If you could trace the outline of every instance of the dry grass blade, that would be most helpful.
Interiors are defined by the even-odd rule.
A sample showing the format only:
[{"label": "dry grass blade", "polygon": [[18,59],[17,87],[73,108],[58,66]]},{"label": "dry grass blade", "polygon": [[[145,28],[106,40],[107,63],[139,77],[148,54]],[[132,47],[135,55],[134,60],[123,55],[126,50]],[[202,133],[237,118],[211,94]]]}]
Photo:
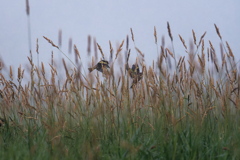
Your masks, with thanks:
[{"label": "dry grass blade", "polygon": [[42,70],[43,71],[41,71],[44,76],[45,74],[45,68],[43,62],[41,62]]},{"label": "dry grass blade", "polygon": [[185,41],[184,40],[179,33],[180,40],[182,41],[182,42],[186,50],[187,48],[186,44],[185,46]]},{"label": "dry grass blade", "polygon": [[97,60],[98,59],[97,46],[96,38],[94,38],[94,48],[95,56],[95,60]]},{"label": "dry grass blade", "polygon": [[29,1],[30,0],[26,0],[26,12],[29,17],[30,12]]},{"label": "dry grass blade", "polygon": [[59,136],[56,136],[49,141],[52,141],[56,139],[61,137],[61,135],[57,135]]},{"label": "dry grass blade", "polygon": [[204,67],[204,65],[201,58],[200,57],[198,53],[198,59],[200,64],[203,69]]},{"label": "dry grass blade", "polygon": [[126,41],[126,51],[128,51],[129,47],[129,36],[127,34]]},{"label": "dry grass blade", "polygon": [[229,96],[229,100],[236,106],[236,104]]},{"label": "dry grass blade", "polygon": [[81,61],[81,58],[78,50],[75,44],[74,45],[74,49],[76,56],[77,54],[79,58]]},{"label": "dry grass blade", "polygon": [[209,48],[207,48],[208,60],[209,63],[209,59],[210,55],[209,52]]},{"label": "dry grass blade", "polygon": [[234,56],[232,51],[227,41],[226,40],[227,49],[228,47],[229,54],[233,59],[234,61]]},{"label": "dry grass blade", "polygon": [[204,114],[202,118],[201,124],[202,126],[203,121],[205,116],[207,116],[207,113],[211,110],[215,108],[215,106],[213,107],[211,107],[207,109],[204,113]]},{"label": "dry grass blade", "polygon": [[87,48],[88,56],[90,56],[91,52],[91,37],[92,36],[88,35],[88,47]]},{"label": "dry grass blade", "polygon": [[18,81],[20,81],[21,77],[21,63],[18,69]]},{"label": "dry grass blade", "polygon": [[136,46],[135,48],[139,54],[143,57],[144,57],[144,55]]},{"label": "dry grass blade", "polygon": [[161,53],[165,59],[166,61],[166,55],[165,57],[163,46],[161,46]]},{"label": "dry grass blade", "polygon": [[173,37],[172,36],[170,26],[168,21],[167,23],[168,33],[171,40],[172,41],[173,41]]},{"label": "dry grass blade", "polygon": [[112,61],[112,59],[113,55],[112,57],[113,53],[113,50],[110,39],[109,41],[110,51],[110,57]]},{"label": "dry grass blade", "polygon": [[186,113],[194,119],[195,119],[190,113],[186,111]]},{"label": "dry grass blade", "polygon": [[103,60],[105,59],[104,56],[104,54],[100,45],[97,43],[98,49],[100,50]]},{"label": "dry grass blade", "polygon": [[57,71],[49,62],[49,64],[51,68],[57,76]]},{"label": "dry grass blade", "polygon": [[210,40],[209,41],[210,46],[213,51],[214,53],[215,51],[215,50]]},{"label": "dry grass blade", "polygon": [[39,54],[39,48],[38,41],[38,37],[37,39],[37,43],[36,50],[37,54]]},{"label": "dry grass blade", "polygon": [[131,49],[130,48],[127,56],[127,61],[128,63],[129,59],[131,53]]},{"label": "dry grass blade", "polygon": [[203,35],[201,37],[198,45],[197,48],[199,47],[203,39],[207,32],[205,31]]},{"label": "dry grass blade", "polygon": [[196,44],[196,38],[194,30],[192,30],[194,42],[195,46]]},{"label": "dry grass blade", "polygon": [[220,34],[219,29],[216,24],[214,24],[216,31],[221,40],[222,40],[222,38]]},{"label": "dry grass blade", "polygon": [[176,121],[173,125],[175,125],[186,117],[186,115],[183,116],[183,117]]},{"label": "dry grass blade", "polygon": [[204,40],[202,40],[202,59],[203,65],[203,69],[205,69],[205,59],[204,46]]},{"label": "dry grass blade", "polygon": [[52,43],[52,46],[58,48],[58,49],[60,48],[51,41],[51,40],[44,36],[42,37],[47,40],[51,45]]},{"label": "dry grass blade", "polygon": [[181,56],[177,65],[177,69],[178,68],[182,59],[182,58]]},{"label": "dry grass blade", "polygon": [[13,80],[13,78],[12,67],[10,65],[10,75],[9,75],[11,80]]},{"label": "dry grass blade", "polygon": [[119,53],[121,52],[122,48],[123,45],[125,40],[123,40],[118,49],[116,54],[115,61],[117,58]]},{"label": "dry grass blade", "polygon": [[53,57],[53,52],[52,50],[51,59],[51,64],[53,65],[54,60]]},{"label": "dry grass blade", "polygon": [[223,56],[222,63],[222,67],[223,69],[225,62],[226,64],[225,54]]},{"label": "dry grass blade", "polygon": [[34,64],[32,62],[31,58],[27,56],[28,59],[32,67]]},{"label": "dry grass blade", "polygon": [[62,44],[62,30],[60,28],[58,36],[58,46],[60,46],[61,48]]},{"label": "dry grass blade", "polygon": [[134,35],[132,29],[133,28],[130,28],[132,37],[133,43],[134,41]]},{"label": "dry grass blade", "polygon": [[63,63],[66,73],[67,78],[71,78],[70,77],[66,64],[64,59],[62,59]]},{"label": "dry grass blade", "polygon": [[154,127],[148,122],[149,126],[151,127],[153,131],[155,131]]},{"label": "dry grass blade", "polygon": [[68,46],[68,51],[70,55],[72,52],[72,38],[70,36]]},{"label": "dry grass blade", "polygon": [[154,25],[154,32],[155,42],[157,45],[157,36],[156,27]]},{"label": "dry grass blade", "polygon": [[173,59],[174,57],[174,56],[172,52],[167,48],[166,48],[168,52],[171,56]]}]

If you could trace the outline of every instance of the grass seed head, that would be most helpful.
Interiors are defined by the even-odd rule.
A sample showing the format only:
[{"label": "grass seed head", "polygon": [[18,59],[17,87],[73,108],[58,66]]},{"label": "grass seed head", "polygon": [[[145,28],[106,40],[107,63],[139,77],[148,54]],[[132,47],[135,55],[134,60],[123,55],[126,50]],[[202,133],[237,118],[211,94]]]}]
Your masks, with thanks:
[{"label": "grass seed head", "polygon": [[194,30],[192,30],[194,42],[195,46],[196,44],[196,38]]},{"label": "grass seed head", "polygon": [[168,33],[171,40],[172,41],[173,41],[173,37],[172,36],[170,26],[168,21],[167,23]]},{"label": "grass seed head", "polygon": [[58,49],[60,48],[51,41],[51,40],[44,36],[42,37],[47,40],[51,45],[52,43],[52,46],[58,48]]},{"label": "grass seed head", "polygon": [[219,29],[216,24],[214,24],[216,31],[221,40],[222,40],[222,38],[220,34]]},{"label": "grass seed head", "polygon": [[26,11],[28,17],[30,13],[29,0],[26,0]]},{"label": "grass seed head", "polygon": [[132,29],[133,28],[130,28],[132,37],[133,43],[134,41],[134,35]]},{"label": "grass seed head", "polygon": [[98,48],[101,54],[103,59],[105,59],[104,56],[104,54],[100,45],[97,43]]},{"label": "grass seed head", "polygon": [[157,36],[156,27],[154,25],[154,32],[155,42],[157,45]]}]

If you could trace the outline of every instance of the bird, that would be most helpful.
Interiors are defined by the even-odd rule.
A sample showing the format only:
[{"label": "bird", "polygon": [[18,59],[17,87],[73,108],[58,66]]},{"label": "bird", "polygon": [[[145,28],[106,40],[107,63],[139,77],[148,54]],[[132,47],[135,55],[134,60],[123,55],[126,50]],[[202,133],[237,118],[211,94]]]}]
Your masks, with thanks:
[{"label": "bird", "polygon": [[140,81],[141,80],[143,76],[143,72],[140,73],[139,68],[140,67],[136,64],[137,65],[133,64],[131,69],[128,65],[129,64],[126,64],[126,68],[128,71],[130,75],[130,76],[133,80],[132,84],[130,88],[134,87],[132,86],[138,83],[138,81]]},{"label": "bird", "polygon": [[132,86],[135,85],[139,82],[137,81],[140,81],[142,79],[143,75],[142,71],[141,73],[137,73],[133,79],[133,80],[132,84],[130,88],[134,87]]},{"label": "bird", "polygon": [[102,60],[98,62],[94,67],[90,68],[88,68],[88,69],[90,73],[95,69],[103,73],[103,70],[109,68],[110,68],[108,64],[109,64],[109,62],[105,60]]},{"label": "bird", "polygon": [[130,67],[129,69],[128,64],[126,64],[126,68],[129,73],[131,78],[134,78],[138,73],[139,75],[139,66],[134,64],[133,64],[131,69]]}]

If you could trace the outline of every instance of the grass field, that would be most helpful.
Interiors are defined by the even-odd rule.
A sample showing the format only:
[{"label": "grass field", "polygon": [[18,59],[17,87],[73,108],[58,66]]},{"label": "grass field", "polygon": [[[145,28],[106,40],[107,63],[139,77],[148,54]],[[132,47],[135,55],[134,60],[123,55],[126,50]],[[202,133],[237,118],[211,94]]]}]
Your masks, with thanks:
[{"label": "grass field", "polygon": [[[156,30],[154,27],[154,33],[158,60],[151,65],[146,66],[143,53],[135,46],[129,46],[129,40],[135,41],[132,28],[131,35],[121,42],[114,55],[112,46],[110,41],[110,54],[112,58],[109,61],[110,70],[103,70],[103,74],[96,70],[89,73],[86,66],[70,68],[65,64],[72,61],[67,60],[60,63],[65,69],[65,76],[60,78],[58,73],[62,71],[55,67],[56,62],[53,57],[49,64],[33,64],[31,56],[29,57],[30,73],[25,73],[21,65],[18,69],[18,77],[13,77],[11,65],[9,77],[4,76],[0,71],[0,97],[1,113],[0,142],[0,159],[240,159],[240,137],[239,100],[240,81],[238,65],[228,43],[223,41],[218,28],[215,24],[216,31],[220,39],[221,53],[216,53],[211,41],[204,41],[205,32],[197,41],[193,30],[193,41],[191,46],[186,46],[183,38],[178,35],[188,56],[179,59],[175,58],[174,46],[166,48],[162,39],[162,46],[158,42]],[[135,58],[140,70],[131,70],[131,65],[128,61]],[[96,58],[97,50],[94,55],[87,55],[93,57],[91,68],[101,60]],[[76,46],[74,46],[77,61],[81,64],[81,57]],[[25,74],[31,74],[31,79],[25,84],[22,80]],[[101,53],[101,59],[105,59],[100,44],[93,44]],[[59,46],[55,45],[48,37],[44,37],[49,43],[60,50]],[[118,66],[119,70],[114,70],[117,61],[122,61],[122,65]],[[170,27],[168,23],[168,34],[173,43],[173,40]],[[130,57],[133,51],[138,53],[138,57]],[[119,54],[126,54],[125,59],[119,59]],[[45,70],[46,65],[50,65],[49,70]],[[133,75],[141,74],[143,75],[137,78]],[[19,83],[13,83],[16,78]]]}]

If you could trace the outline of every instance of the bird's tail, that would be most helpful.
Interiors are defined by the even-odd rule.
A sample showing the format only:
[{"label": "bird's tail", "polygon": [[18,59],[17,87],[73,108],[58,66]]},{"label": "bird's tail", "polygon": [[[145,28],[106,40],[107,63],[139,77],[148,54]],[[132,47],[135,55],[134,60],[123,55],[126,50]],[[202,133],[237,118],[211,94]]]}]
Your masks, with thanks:
[{"label": "bird's tail", "polygon": [[88,68],[89,72],[91,73],[94,69],[95,68]]}]

